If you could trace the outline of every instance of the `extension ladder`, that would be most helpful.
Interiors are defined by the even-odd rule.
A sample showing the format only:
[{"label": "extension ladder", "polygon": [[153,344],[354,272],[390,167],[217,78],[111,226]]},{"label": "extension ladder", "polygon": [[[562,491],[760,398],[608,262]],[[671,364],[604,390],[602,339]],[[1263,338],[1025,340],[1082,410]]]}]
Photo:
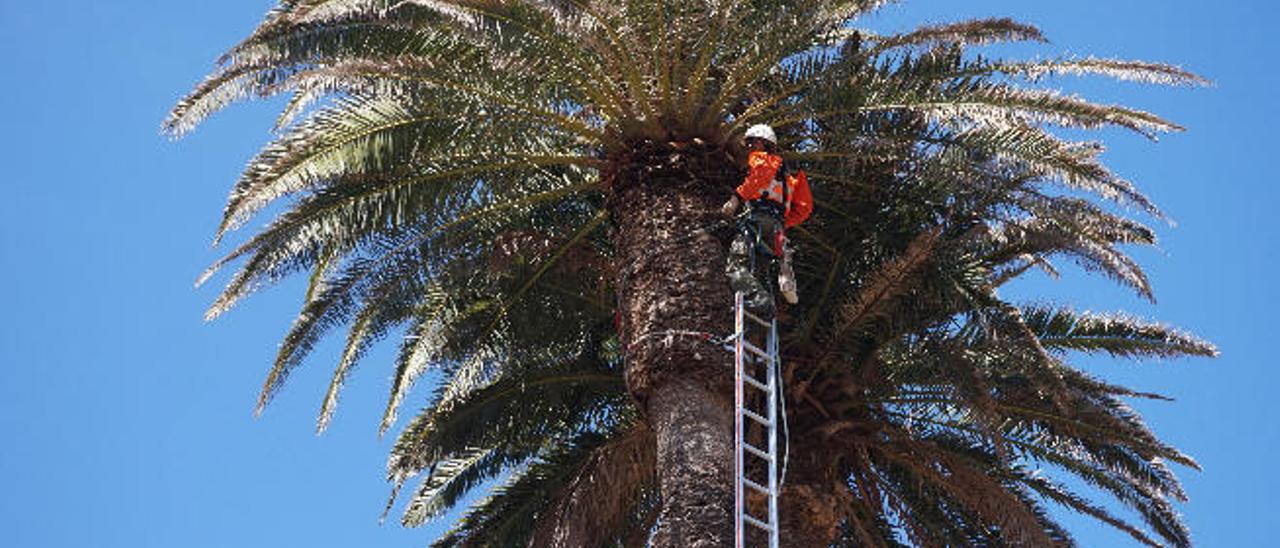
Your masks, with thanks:
[{"label": "extension ladder", "polygon": [[[748,526],[768,536],[768,548],[779,548],[778,502],[780,489],[778,473],[778,412],[780,360],[776,319],[758,317],[745,309],[743,292],[735,293],[735,331],[731,338],[734,349],[735,375],[735,547],[742,548],[746,547]],[[759,516],[750,510],[744,489],[755,491],[767,497],[767,516]],[[761,428],[753,428],[748,420],[761,426],[768,446],[761,447],[748,441],[747,434]],[[764,463],[767,470],[767,480],[759,481],[751,479],[766,475],[754,466],[748,474],[748,456]],[[762,400],[764,409],[751,410],[751,402]],[[754,389],[762,398],[748,396],[747,389]],[[765,341],[762,345],[751,340],[759,340],[762,333]],[[763,368],[763,379],[755,372]]]}]

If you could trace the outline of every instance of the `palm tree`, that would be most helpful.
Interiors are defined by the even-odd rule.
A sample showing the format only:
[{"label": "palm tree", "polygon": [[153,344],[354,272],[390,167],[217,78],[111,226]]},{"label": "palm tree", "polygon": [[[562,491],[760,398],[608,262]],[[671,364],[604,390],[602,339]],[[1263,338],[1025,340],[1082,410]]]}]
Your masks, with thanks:
[{"label": "palm tree", "polygon": [[[1151,432],[1124,398],[1158,398],[1093,378],[1065,362],[1075,352],[1131,358],[1215,355],[1214,346],[1169,327],[1123,316],[1006,302],[998,289],[1034,269],[1056,274],[1054,261],[1070,260],[1151,298],[1149,280],[1123,247],[1155,244],[1154,231],[1118,209],[1164,219],[1146,197],[1099,162],[1100,144],[1064,139],[1051,129],[1122,127],[1147,136],[1182,129],[1154,114],[1067,96],[1037,85],[1051,75],[1094,74],[1147,83],[1195,85],[1201,78],[1168,65],[1089,58],[1012,61],[983,57],[974,47],[1003,41],[1044,41],[1035,27],[1003,19],[967,21],[885,36],[857,29],[857,21],[885,1],[282,0],[254,33],[219,59],[217,70],[176,106],[164,129],[179,136],[219,109],[243,98],[290,94],[274,140],[251,162],[231,192],[217,239],[275,203],[271,222],[214,264],[201,281],[234,264],[235,272],[207,315],[215,318],[258,289],[294,275],[310,276],[305,301],[261,390],[259,412],[326,334],[345,328],[347,341],[320,409],[318,429],[330,423],[343,382],[373,343],[403,333],[381,431],[388,432],[418,378],[438,374],[437,391],[400,434],[388,464],[395,491],[421,474],[402,516],[408,526],[439,516],[484,482],[499,482],[437,545],[722,546],[730,542],[732,424],[729,356],[715,338],[729,332],[731,292],[722,271],[729,228],[717,212],[742,175],[740,132],[755,122],[777,126],[789,161],[809,171],[818,203],[815,219],[795,232],[802,302],[782,313],[790,447],[782,513],[786,537],[796,546],[1071,545],[1071,537],[1046,511],[1052,504],[1072,509],[1125,531],[1142,544],[1186,546],[1191,540],[1172,503],[1186,498],[1168,464],[1197,465]],[[1141,529],[1063,485],[1058,476],[1075,478],[1112,495],[1147,524]]]}]

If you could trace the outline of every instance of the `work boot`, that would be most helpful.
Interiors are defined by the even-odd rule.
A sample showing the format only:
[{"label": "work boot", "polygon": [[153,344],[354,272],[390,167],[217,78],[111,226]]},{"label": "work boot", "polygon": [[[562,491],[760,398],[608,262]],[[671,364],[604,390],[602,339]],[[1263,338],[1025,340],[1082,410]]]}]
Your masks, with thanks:
[{"label": "work boot", "polygon": [[794,305],[798,303],[798,294],[796,281],[794,277],[794,273],[788,268],[784,268],[779,275],[779,283],[780,291],[787,303]]},{"label": "work boot", "polygon": [[796,278],[791,263],[791,249],[785,249],[783,259],[780,268],[778,280],[780,291],[788,304],[798,304],[798,294]]}]

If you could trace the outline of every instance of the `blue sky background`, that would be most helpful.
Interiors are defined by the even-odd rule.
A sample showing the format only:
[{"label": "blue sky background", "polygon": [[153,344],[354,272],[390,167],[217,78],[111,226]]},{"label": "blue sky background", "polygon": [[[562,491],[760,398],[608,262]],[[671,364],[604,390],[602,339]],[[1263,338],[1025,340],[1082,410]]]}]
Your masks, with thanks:
[{"label": "blue sky background", "polygon": [[[323,437],[313,435],[314,420],[336,353],[322,347],[260,420],[250,415],[259,384],[302,295],[296,282],[265,292],[213,324],[200,319],[217,288],[191,289],[196,275],[218,255],[208,247],[226,194],[245,162],[268,138],[276,103],[252,103],[232,108],[177,144],[157,134],[166,109],[210,70],[215,56],[251,31],[271,0],[64,2],[0,1],[0,151],[7,190],[0,211],[0,415],[0,547],[424,546],[438,529],[408,530],[376,522],[387,492],[382,471],[391,439],[378,440],[376,426],[390,376],[385,349],[366,360],[349,385],[334,424]],[[1277,48],[1273,26],[1280,8],[1262,0],[1207,3],[1188,0],[1080,0],[1069,2],[907,0],[870,20],[881,30],[980,16],[1010,16],[1042,26],[1054,44],[1018,53],[1076,53],[1174,62],[1215,80],[1211,89],[1165,89],[1092,80],[1063,80],[1066,89],[1163,113],[1191,129],[1153,144],[1136,136],[1107,132],[1109,165],[1135,180],[1179,222],[1163,229],[1161,250],[1138,255],[1150,271],[1161,303],[1150,305],[1105,282],[1070,271],[1062,281],[1037,281],[1015,288],[1017,295],[1102,311],[1123,310],[1176,324],[1220,344],[1222,359],[1145,363],[1087,362],[1086,367],[1112,380],[1177,397],[1177,403],[1139,404],[1160,435],[1199,459],[1205,472],[1181,471],[1192,501],[1182,507],[1201,546],[1274,546],[1274,495],[1280,488],[1271,457],[1279,448],[1273,359],[1276,295],[1275,153]],[[1083,546],[1128,546],[1128,538],[1084,520],[1068,518]]]}]

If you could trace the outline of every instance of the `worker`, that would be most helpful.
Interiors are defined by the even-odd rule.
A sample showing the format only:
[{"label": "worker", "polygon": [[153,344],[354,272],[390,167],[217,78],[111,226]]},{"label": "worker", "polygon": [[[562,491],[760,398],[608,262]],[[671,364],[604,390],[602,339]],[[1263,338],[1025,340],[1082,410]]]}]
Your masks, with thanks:
[{"label": "worker", "polygon": [[744,293],[747,308],[768,318],[775,312],[772,293],[766,290],[753,274],[753,252],[771,262],[780,258],[779,285],[784,298],[791,304],[798,302],[794,273],[791,267],[791,253],[785,237],[785,230],[803,223],[813,211],[813,200],[804,171],[790,174],[779,154],[776,134],[769,125],[754,125],[746,131],[745,144],[750,150],[747,161],[749,170],[743,182],[722,209],[725,217],[735,217],[744,203],[748,206],[741,216],[742,228],[730,247],[726,273],[734,290]]}]

